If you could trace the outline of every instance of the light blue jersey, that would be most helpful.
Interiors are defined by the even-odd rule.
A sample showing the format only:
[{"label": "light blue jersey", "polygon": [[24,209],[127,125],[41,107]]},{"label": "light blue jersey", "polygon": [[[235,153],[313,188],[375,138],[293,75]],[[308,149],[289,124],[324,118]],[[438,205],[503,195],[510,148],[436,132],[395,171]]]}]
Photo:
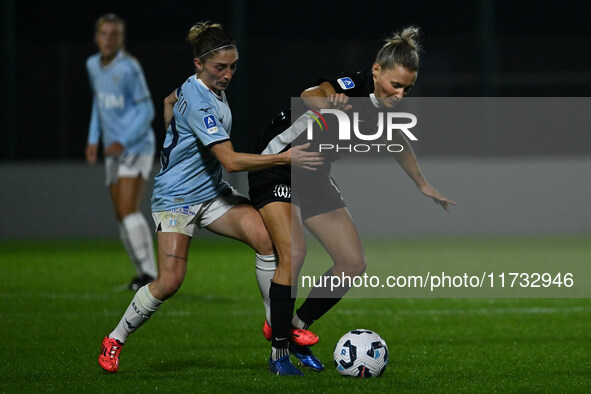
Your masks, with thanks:
[{"label": "light blue jersey", "polygon": [[88,58],[86,65],[92,89],[94,93],[92,114],[88,138],[88,144],[97,144],[101,135],[104,148],[115,142],[120,142],[125,148],[124,153],[135,154],[154,154],[155,146],[154,134],[151,124],[154,117],[154,109],[149,90],[145,80],[141,66],[136,59],[121,50],[108,66],[102,66],[99,53]]},{"label": "light blue jersey", "polygon": [[209,149],[213,145],[229,140],[232,118],[231,112],[224,91],[219,97],[207,88],[205,84],[193,75],[176,91],[178,99],[173,110],[173,118],[167,131],[161,156],[161,172],[156,176],[152,200],[152,211],[157,212],[202,203],[230,191],[229,185],[222,179],[222,165]]}]

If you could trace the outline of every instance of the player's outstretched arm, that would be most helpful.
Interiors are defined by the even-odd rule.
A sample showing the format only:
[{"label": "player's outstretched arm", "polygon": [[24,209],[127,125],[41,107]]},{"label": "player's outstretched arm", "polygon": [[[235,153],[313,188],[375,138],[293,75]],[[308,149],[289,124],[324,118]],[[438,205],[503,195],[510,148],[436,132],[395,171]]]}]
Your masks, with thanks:
[{"label": "player's outstretched arm", "polygon": [[280,165],[292,165],[304,168],[310,170],[315,170],[315,167],[322,165],[324,160],[319,152],[310,152],[306,151],[310,144],[299,145],[279,154],[267,155],[263,155],[235,152],[231,141],[226,141],[221,143],[213,145],[210,149],[222,165],[227,172],[252,171]]},{"label": "player's outstretched arm", "polygon": [[332,108],[344,111],[348,111],[352,106],[348,104],[349,97],[342,93],[337,93],[330,83],[324,82],[319,85],[307,89],[301,93],[301,98],[308,107],[315,109],[325,109]]},{"label": "player's outstretched arm", "polygon": [[178,98],[176,94],[176,90],[174,90],[171,94],[164,99],[164,109],[163,113],[164,117],[164,122],[165,130],[167,129],[170,124],[171,121],[173,116],[173,109],[174,105],[178,100]]},{"label": "player's outstretched arm", "polygon": [[424,195],[433,199],[436,204],[441,206],[445,210],[450,213],[450,207],[457,204],[439,192],[432,186],[427,182],[418,189],[424,194]]},{"label": "player's outstretched arm", "polygon": [[437,191],[434,187],[429,184],[423,175],[413,150],[403,134],[399,131],[394,136],[393,142],[399,144],[403,147],[402,151],[395,154],[396,159],[400,165],[407,174],[415,183],[420,191],[426,196],[433,199],[435,203],[441,206],[445,210],[449,212],[450,210],[450,206],[457,205],[453,201]]}]

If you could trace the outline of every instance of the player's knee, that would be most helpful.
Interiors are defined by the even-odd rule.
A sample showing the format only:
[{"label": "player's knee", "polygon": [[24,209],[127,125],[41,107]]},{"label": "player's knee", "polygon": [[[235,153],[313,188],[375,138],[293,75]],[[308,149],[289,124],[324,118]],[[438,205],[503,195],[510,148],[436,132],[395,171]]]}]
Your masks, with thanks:
[{"label": "player's knee", "polygon": [[304,261],[307,251],[306,245],[297,246],[292,244],[287,244],[285,245],[276,245],[277,251],[278,261],[278,265],[284,267],[290,267],[297,270],[293,272],[299,272]]},{"label": "player's knee", "polygon": [[297,246],[293,245],[291,249],[291,257],[292,271],[297,272],[299,272],[304,263],[305,257],[307,253],[307,249],[305,245]]},{"label": "player's knee", "polygon": [[367,263],[365,257],[362,257],[358,262],[356,266],[357,275],[361,275],[365,273],[367,267]]},{"label": "player's knee", "polygon": [[182,278],[172,277],[173,276],[167,277],[160,276],[153,282],[154,286],[154,290],[153,293],[154,297],[162,301],[163,301],[173,296],[178,290],[182,284],[183,281]]},{"label": "player's knee", "polygon": [[269,255],[274,254],[273,244],[269,234],[264,226],[262,230],[257,233],[255,237],[252,241],[252,246],[255,251],[260,254],[265,255]]},{"label": "player's knee", "polygon": [[347,259],[342,266],[342,272],[343,272],[350,276],[358,276],[363,275],[366,269],[367,265],[366,261],[365,256],[361,255],[362,256],[357,256]]}]

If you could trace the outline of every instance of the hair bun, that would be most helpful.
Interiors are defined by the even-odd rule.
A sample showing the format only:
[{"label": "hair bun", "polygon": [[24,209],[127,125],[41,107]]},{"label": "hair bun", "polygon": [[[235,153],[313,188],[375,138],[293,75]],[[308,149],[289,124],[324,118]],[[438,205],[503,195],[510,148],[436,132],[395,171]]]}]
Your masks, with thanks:
[{"label": "hair bun", "polygon": [[410,26],[405,28],[400,32],[396,32],[390,37],[385,39],[385,43],[376,56],[376,61],[382,68],[392,68],[397,64],[402,66],[411,71],[418,71],[419,65],[419,54],[421,51],[419,40],[420,32],[418,27]]},{"label": "hair bun", "polygon": [[199,22],[192,26],[186,38],[187,42],[193,45],[196,45],[205,32],[211,29],[222,28],[221,24],[215,23],[208,21],[203,22]]}]

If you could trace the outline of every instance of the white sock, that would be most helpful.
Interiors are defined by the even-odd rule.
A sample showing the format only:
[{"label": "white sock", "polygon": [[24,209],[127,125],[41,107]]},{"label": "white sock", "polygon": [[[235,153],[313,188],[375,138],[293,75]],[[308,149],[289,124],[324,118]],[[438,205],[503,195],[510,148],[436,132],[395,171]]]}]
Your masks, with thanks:
[{"label": "white sock", "polygon": [[256,253],[256,274],[257,280],[263,301],[267,321],[270,325],[271,320],[269,291],[271,284],[277,265],[276,256],[274,255],[263,255]]},{"label": "white sock", "polygon": [[135,212],[125,216],[121,222],[121,237],[127,251],[135,265],[139,275],[146,274],[156,278],[157,272],[153,244],[153,237],[148,224],[141,212]]},{"label": "white sock", "polygon": [[274,361],[278,360],[280,358],[285,356],[289,354],[289,352],[288,348],[278,348],[272,347],[271,355],[271,359]]},{"label": "white sock", "polygon": [[137,277],[142,277],[142,272],[141,267],[134,255],[133,249],[130,243],[129,237],[128,237],[126,229],[121,222],[119,224],[119,228],[120,238],[124,246],[126,252],[130,258],[136,270]]},{"label": "white sock", "polygon": [[302,329],[308,329],[309,325],[299,318],[299,316],[295,313],[292,319],[292,325],[295,327]]},{"label": "white sock", "polygon": [[163,302],[156,299],[150,292],[148,285],[145,285],[138,290],[117,326],[109,335],[109,337],[124,343],[129,335],[134,332],[149,319],[152,314],[158,309]]}]

